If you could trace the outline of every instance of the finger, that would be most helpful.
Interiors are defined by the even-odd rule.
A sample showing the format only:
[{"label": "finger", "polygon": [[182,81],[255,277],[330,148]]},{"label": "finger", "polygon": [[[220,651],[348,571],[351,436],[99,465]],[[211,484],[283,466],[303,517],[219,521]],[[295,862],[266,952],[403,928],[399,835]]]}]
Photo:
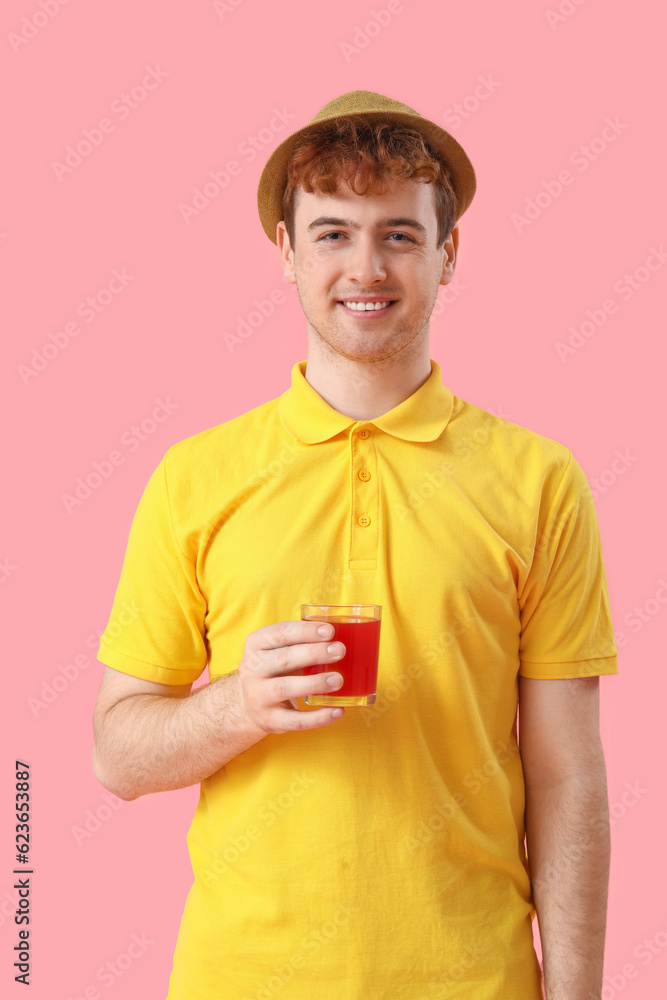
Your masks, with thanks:
[{"label": "finger", "polygon": [[[303,643],[320,641],[333,638],[334,634],[334,627],[329,623],[314,621],[289,620],[262,627],[248,636],[248,641],[253,649],[260,650],[268,650]],[[318,631],[321,626],[328,630],[326,635],[322,636]]]},{"label": "finger", "polygon": [[284,702],[310,694],[335,694],[342,686],[344,678],[339,672],[326,671],[316,674],[296,677],[289,675],[281,675],[271,678],[267,678],[268,690],[268,698],[264,698],[266,703],[271,704]]},{"label": "finger", "polygon": [[[269,712],[269,720],[270,730],[274,732],[297,731],[317,728],[337,721],[344,716],[344,709],[339,706],[325,707],[310,711],[293,710],[280,707],[276,707]],[[337,711],[341,715],[334,715]]]},{"label": "finger", "polygon": [[283,647],[261,653],[262,660],[259,672],[265,677],[275,677],[283,675],[290,675],[307,667],[313,667],[320,666],[322,670],[326,670],[342,658],[345,652],[345,646],[337,641],[333,642],[322,641],[318,643],[306,643],[296,646]]}]

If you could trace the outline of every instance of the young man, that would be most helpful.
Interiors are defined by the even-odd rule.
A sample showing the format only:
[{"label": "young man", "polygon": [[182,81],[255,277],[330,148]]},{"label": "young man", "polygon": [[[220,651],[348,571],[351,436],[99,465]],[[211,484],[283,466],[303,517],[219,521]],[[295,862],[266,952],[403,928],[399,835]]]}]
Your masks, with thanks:
[{"label": "young man", "polygon": [[[168,1000],[268,1000],[381,1000],[539,1000],[543,981],[532,939],[532,918],[539,917],[547,1000],[600,998],[609,866],[609,828],[605,768],[598,723],[598,677],[618,670],[597,518],[586,476],[567,447],[455,397],[429,353],[429,321],[439,286],[452,281],[458,256],[458,221],[474,196],[475,172],[453,137],[402,103],[361,90],[336,99],[273,152],[260,179],[258,202],[263,228],[279,249],[284,273],[296,285],[308,326],[308,358],[292,367],[291,386],[280,397],[171,446],[149,480],[134,517],[120,583],[98,657],[106,667],[95,711],[95,773],[105,786],[124,799],[201,782],[201,797],[188,837],[194,875],[177,942]],[[299,604],[382,604],[378,701],[368,708],[313,708],[299,702],[307,693],[336,692],[341,644],[315,622],[299,622]],[[208,662],[210,684],[190,692]],[[128,621],[122,608],[131,599],[141,611]],[[303,676],[304,666],[326,664],[321,674]]]}]

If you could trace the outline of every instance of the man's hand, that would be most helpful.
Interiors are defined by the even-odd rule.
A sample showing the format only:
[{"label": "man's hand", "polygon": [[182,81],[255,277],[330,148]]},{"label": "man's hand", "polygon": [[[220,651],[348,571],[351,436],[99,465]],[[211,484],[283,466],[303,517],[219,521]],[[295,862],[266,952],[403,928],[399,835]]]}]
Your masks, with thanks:
[{"label": "man's hand", "polygon": [[265,626],[248,635],[246,640],[243,658],[238,668],[240,704],[253,724],[270,734],[319,727],[330,724],[345,715],[341,707],[319,709],[305,712],[299,710],[295,699],[311,694],[334,693],[344,684],[341,673],[322,673],[305,676],[301,673],[304,667],[340,660],[346,651],[342,642],[329,643],[335,631],[332,625],[314,621],[300,621],[292,620]]}]

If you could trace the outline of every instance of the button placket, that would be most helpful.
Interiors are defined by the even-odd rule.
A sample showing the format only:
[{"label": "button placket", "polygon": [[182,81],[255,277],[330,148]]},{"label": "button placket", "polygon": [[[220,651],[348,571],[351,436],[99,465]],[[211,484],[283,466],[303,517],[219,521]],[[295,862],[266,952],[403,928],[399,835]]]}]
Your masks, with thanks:
[{"label": "button placket", "polygon": [[377,469],[374,434],[378,433],[377,428],[353,427],[350,434],[350,471],[351,493],[350,569],[376,569],[379,532],[379,509]]}]

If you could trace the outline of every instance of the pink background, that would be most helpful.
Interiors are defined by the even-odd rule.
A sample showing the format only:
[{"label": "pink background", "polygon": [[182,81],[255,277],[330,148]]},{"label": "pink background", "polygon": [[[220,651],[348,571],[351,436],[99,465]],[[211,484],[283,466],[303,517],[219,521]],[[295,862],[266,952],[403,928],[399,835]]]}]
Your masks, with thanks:
[{"label": "pink background", "polygon": [[[601,725],[607,760],[613,843],[604,998],[657,999],[667,976],[667,912],[664,871],[664,643],[667,561],[664,546],[664,379],[657,335],[664,332],[664,260],[651,254],[667,237],[664,198],[664,47],[653,4],[572,0],[449,5],[421,0],[325,5],[232,0],[227,4],[101,3],[5,0],[2,10],[3,171],[0,248],[6,332],[2,392],[7,466],[0,597],[5,618],[4,649],[7,724],[3,725],[0,897],[0,979],[5,995],[23,995],[14,976],[12,763],[17,756],[31,762],[33,815],[32,998],[53,1000],[110,995],[128,1000],[165,997],[182,906],[192,879],[185,839],[199,786],[109,806],[92,770],[92,711],[103,668],[96,658],[96,642],[110,611],[134,511],[149,476],[171,444],[276,397],[289,386],[291,366],[307,354],[306,326],[295,288],[283,283],[276,252],[259,224],[255,193],[263,164],[275,146],[340,92],[367,88],[397,98],[452,131],[469,153],[479,178],[476,199],[462,220],[458,271],[431,324],[431,352],[455,394],[569,446],[598,490],[596,502],[619,652],[619,676],[601,680]],[[241,170],[187,223],[179,208],[232,159]],[[116,450],[123,457],[97,488],[69,513],[62,498]],[[232,352],[224,337],[277,289],[285,298]],[[113,124],[77,165],[58,178],[54,164],[105,118]],[[99,978],[98,971],[127,953],[133,934],[146,941],[140,956]],[[159,71],[134,107],[120,110],[124,95],[140,87],[149,67]],[[99,292],[101,311],[88,323],[77,307]],[[588,320],[590,324],[563,361],[556,349]],[[519,228],[515,219],[541,191],[536,218]],[[104,294],[115,270],[133,276],[116,294]],[[171,403],[168,417],[150,423],[158,399]],[[252,135],[262,147],[252,160],[246,152]],[[572,181],[559,191],[555,180],[566,169]],[[618,126],[601,139],[607,118]],[[277,110],[290,116],[278,131]],[[141,441],[130,429],[145,422]],[[61,335],[75,321],[78,335]]]}]

